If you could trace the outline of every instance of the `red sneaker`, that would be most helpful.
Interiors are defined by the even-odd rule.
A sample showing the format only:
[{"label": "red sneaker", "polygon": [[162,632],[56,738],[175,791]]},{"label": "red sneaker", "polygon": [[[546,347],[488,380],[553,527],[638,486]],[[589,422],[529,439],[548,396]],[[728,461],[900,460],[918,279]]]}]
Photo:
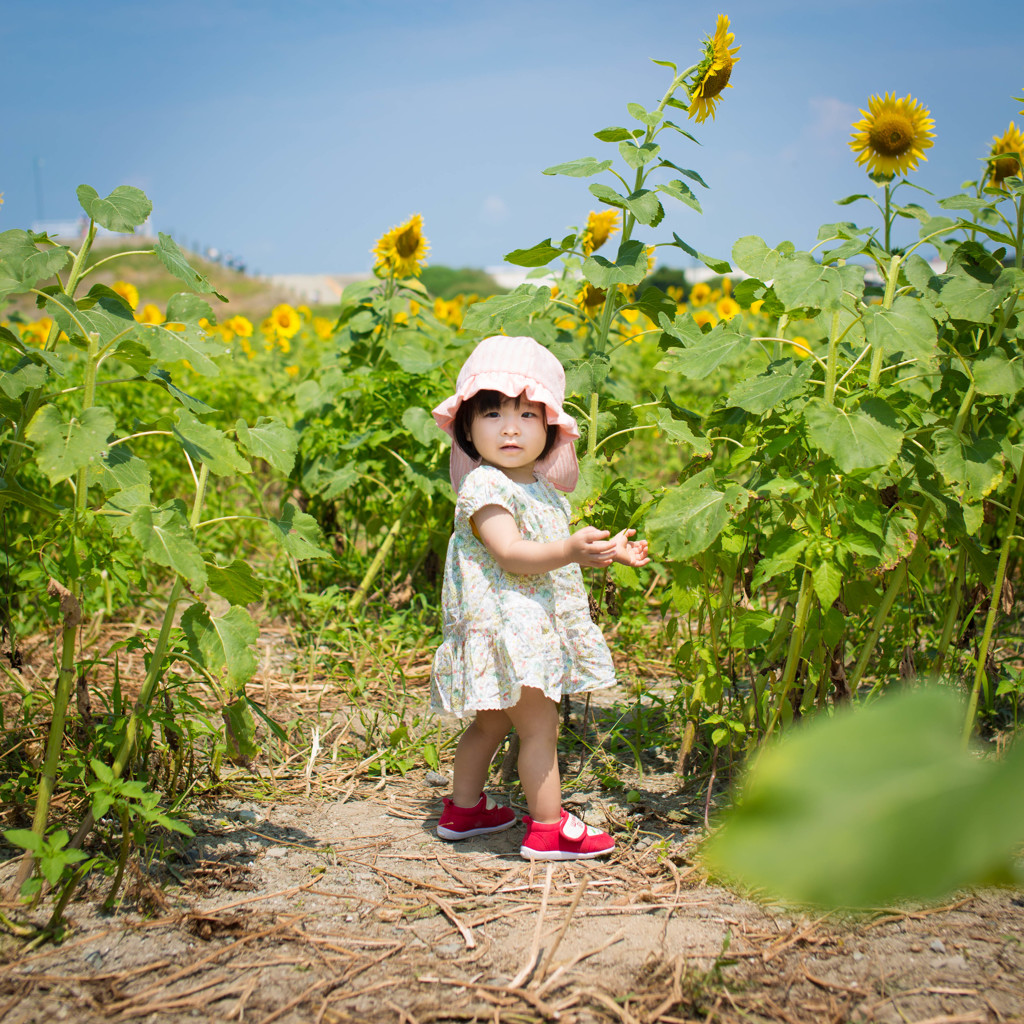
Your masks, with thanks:
[{"label": "red sneaker", "polygon": [[562,809],[560,822],[550,824],[536,823],[526,815],[523,820],[527,827],[527,834],[520,848],[521,857],[529,859],[563,861],[570,860],[592,859],[612,853],[616,843],[608,833],[587,825],[577,817]]},{"label": "red sneaker", "polygon": [[479,800],[471,809],[458,806],[449,798],[443,798],[444,809],[436,831],[441,838],[454,841],[478,835],[502,831],[511,827],[516,823],[516,816],[511,808],[496,804],[490,797],[482,793]]}]

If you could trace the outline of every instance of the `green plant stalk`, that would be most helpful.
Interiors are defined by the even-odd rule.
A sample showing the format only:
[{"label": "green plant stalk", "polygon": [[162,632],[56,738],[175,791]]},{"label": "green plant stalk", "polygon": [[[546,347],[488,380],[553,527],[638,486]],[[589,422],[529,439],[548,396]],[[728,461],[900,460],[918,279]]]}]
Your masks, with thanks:
[{"label": "green plant stalk", "polygon": [[412,508],[416,500],[415,495],[401,511],[389,529],[377,553],[371,562],[354,594],[347,605],[348,614],[352,616],[359,610],[372,584],[396,541],[406,516]]},{"label": "green plant stalk", "polygon": [[590,408],[588,417],[589,425],[587,443],[587,455],[592,458],[595,456],[597,448],[597,437],[599,406],[599,393],[595,390],[590,397]]},{"label": "green plant stalk", "polygon": [[949,602],[936,655],[932,662],[931,669],[933,675],[940,676],[944,668],[946,657],[961,606],[963,586],[966,574],[967,553],[962,544],[958,558],[952,595]]},{"label": "green plant stalk", "polygon": [[[890,613],[896,598],[906,582],[909,561],[912,554],[903,560],[894,572],[876,612],[872,625],[859,652],[849,683],[851,693],[855,695],[880,633]],[[922,509],[917,522],[917,535],[921,536],[931,512],[930,506]],[[883,680],[877,680],[868,695],[869,698],[875,695],[882,686]]]},{"label": "green plant stalk", "polygon": [[832,317],[827,358],[824,399],[830,406],[835,404],[835,397],[837,370],[837,353],[839,333],[839,313],[835,312]]},{"label": "green plant stalk", "polygon": [[[160,631],[150,659],[150,666],[126,726],[124,736],[111,767],[115,779],[120,778],[134,750],[140,722],[151,704],[156,687],[162,675],[162,669],[173,625],[175,609],[180,600],[184,586],[184,579],[179,575],[174,580],[165,609]],[[190,525],[194,530],[200,521],[209,475],[208,466],[202,462],[199,470],[197,488],[190,519]],[[86,813],[76,834],[69,845],[78,848],[93,827],[94,819],[91,807]]]},{"label": "green plant stalk", "polygon": [[120,887],[126,866],[131,846],[130,817],[127,807],[121,807],[119,816],[122,828],[122,837],[119,850],[115,876],[103,905],[105,911],[109,911],[113,908],[116,895]]},{"label": "green plant stalk", "polygon": [[1002,544],[995,578],[989,600],[989,608],[978,654],[973,685],[962,736],[962,742],[965,749],[969,743],[974,726],[982,684],[985,679],[987,658],[1000,602],[1010,548],[1015,535],[1013,529],[1024,492],[1024,459],[1023,457],[1017,471],[1016,484],[1012,501],[1010,514]]},{"label": "green plant stalk", "polygon": [[[882,305],[884,309],[888,310],[892,308],[902,257],[894,254],[891,259],[886,281],[886,286]],[[872,353],[872,360],[869,375],[869,384],[872,388],[877,387],[882,367],[883,353],[881,346],[876,345]],[[889,186],[886,185],[886,248],[888,252],[888,239],[890,222],[888,217],[889,199]]]},{"label": "green plant stalk", "polygon": [[809,620],[813,594],[813,574],[809,568],[804,568],[796,609],[793,628],[791,635],[777,704],[764,735],[762,743],[766,743],[774,730],[782,713],[783,702],[787,699],[789,690],[795,678],[806,629]]}]

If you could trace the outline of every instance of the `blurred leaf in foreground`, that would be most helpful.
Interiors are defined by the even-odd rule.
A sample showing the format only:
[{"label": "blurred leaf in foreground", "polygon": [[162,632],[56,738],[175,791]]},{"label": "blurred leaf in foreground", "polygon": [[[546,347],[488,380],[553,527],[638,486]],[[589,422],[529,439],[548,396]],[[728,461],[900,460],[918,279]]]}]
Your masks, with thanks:
[{"label": "blurred leaf in foreground", "polygon": [[897,694],[870,706],[811,723],[764,752],[753,767],[718,833],[705,844],[704,859],[713,872],[781,899],[830,907],[866,908],[886,905],[898,900],[934,900],[965,886],[1024,881],[1017,855],[1024,840],[1024,743],[1019,743],[1000,762],[960,749],[963,710],[953,693],[934,687]]}]

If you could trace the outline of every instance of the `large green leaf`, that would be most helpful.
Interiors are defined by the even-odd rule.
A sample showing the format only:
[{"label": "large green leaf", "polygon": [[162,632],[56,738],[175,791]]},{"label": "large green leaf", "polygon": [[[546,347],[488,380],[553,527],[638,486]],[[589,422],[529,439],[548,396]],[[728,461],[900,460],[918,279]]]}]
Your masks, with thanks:
[{"label": "large green leaf", "polygon": [[582,267],[582,272],[586,280],[598,288],[605,289],[616,284],[638,285],[647,275],[648,262],[646,248],[642,242],[634,240],[627,242],[620,246],[614,263],[599,255],[592,255],[585,260]]},{"label": "large green leaf", "polygon": [[712,449],[710,442],[705,437],[699,437],[694,434],[686,420],[674,418],[670,409],[663,407],[659,407],[656,414],[655,419],[662,434],[673,443],[690,445],[694,450],[694,454],[701,457],[710,456]]},{"label": "large green leaf", "polygon": [[221,476],[251,472],[251,466],[239,453],[236,445],[224,432],[201,421],[184,407],[176,412],[173,433],[194,462],[206,464],[213,474]]},{"label": "large green leaf", "polygon": [[678,200],[702,214],[702,208],[694,192],[682,181],[678,179],[658,185],[657,190]]},{"label": "large green leaf", "polygon": [[262,600],[264,587],[261,581],[256,578],[250,565],[240,559],[236,559],[224,568],[210,562],[206,561],[207,583],[211,589],[234,605],[245,605]]},{"label": "large green leaf", "polygon": [[26,438],[36,446],[36,462],[52,484],[71,477],[79,470],[91,464],[99,468],[101,456],[116,425],[113,414],[105,407],[95,406],[65,421],[55,405],[46,404],[36,414],[27,428]]},{"label": "large green leaf", "polygon": [[119,233],[131,233],[147,220],[152,210],[152,203],[141,190],[132,186],[118,186],[105,198],[101,198],[96,190],[91,186],[84,184],[78,187],[77,196],[85,213],[100,226]]},{"label": "large green leaf", "polygon": [[809,253],[797,252],[792,258],[779,261],[776,266],[773,285],[776,294],[787,309],[813,308],[833,311],[840,308],[843,290],[843,277],[836,268],[820,265]]},{"label": "large green leaf", "polygon": [[171,568],[189,580],[194,589],[200,589],[205,583],[206,577],[204,561],[195,543],[184,503],[177,498],[159,507],[144,505],[137,508],[131,513],[130,526],[132,534],[139,542],[146,556],[156,563]]},{"label": "large green leaf", "polygon": [[786,254],[778,250],[772,249],[758,236],[745,236],[735,241],[732,251],[733,263],[750,276],[763,281],[769,281],[773,279],[780,261],[784,259]]},{"label": "large green leaf", "polygon": [[48,378],[47,367],[27,356],[18,361],[15,365],[8,370],[0,370],[0,390],[10,398],[17,399],[27,391],[43,387]]},{"label": "large green leaf", "polygon": [[505,254],[504,260],[514,265],[528,267],[538,267],[545,266],[566,250],[552,245],[552,241],[550,237],[526,249],[517,249]]},{"label": "large green leaf", "polygon": [[323,538],[318,523],[314,517],[301,511],[294,505],[286,503],[282,511],[281,520],[269,520],[271,526],[275,528],[279,539],[288,553],[298,560],[331,559],[331,555],[323,546]]},{"label": "large green leaf", "polygon": [[908,260],[905,269],[906,276],[920,291],[926,304],[937,310],[946,312],[951,318],[987,324],[992,322],[992,313],[1009,292],[1012,277],[996,272],[993,268],[979,267],[967,268],[960,264],[951,265],[947,273],[936,273],[927,262],[916,256]]},{"label": "large green leaf", "polygon": [[127,338],[134,335],[137,325],[130,307],[125,300],[106,286],[97,285],[90,290],[89,295],[77,303],[65,294],[59,293],[47,297],[47,308],[61,329],[71,336],[81,337],[83,333],[97,334],[101,344],[105,345],[118,337]]},{"label": "large green leaf", "polygon": [[634,216],[638,223],[648,226],[656,227],[664,217],[664,209],[655,192],[651,190],[641,189],[630,194],[624,201],[625,208]]},{"label": "large green leaf", "polygon": [[544,310],[551,300],[551,291],[549,287],[522,284],[509,294],[497,295],[480,302],[472,304],[467,310],[463,321],[463,331],[496,333],[506,321],[524,320]]},{"label": "large green leaf", "polygon": [[671,489],[659,502],[647,519],[647,529],[651,550],[660,558],[682,561],[702,552],[712,544],[732,518],[746,507],[749,497],[746,489],[733,485],[723,491],[717,490],[714,468],[708,467],[678,486]]},{"label": "large green leaf", "polygon": [[546,175],[563,175],[575,177],[589,177],[604,171],[612,166],[613,160],[598,161],[595,157],[585,157],[551,166],[542,172]]},{"label": "large green leaf", "polygon": [[136,504],[150,504],[151,474],[147,463],[133,454],[127,444],[119,444],[106,449],[102,456],[100,471],[96,474],[104,490],[108,492],[127,492],[127,497]]},{"label": "large green leaf", "polygon": [[859,409],[848,412],[819,398],[809,400],[804,410],[804,417],[811,442],[834,459],[844,473],[888,465],[898,454],[902,444],[903,434],[891,410],[883,401],[876,399],[863,400]]},{"label": "large green leaf", "polygon": [[205,604],[198,602],[189,607],[182,616],[181,627],[188,641],[190,653],[212,676],[219,683],[223,683],[232,694],[242,692],[246,683],[254,674],[257,664],[253,648],[259,635],[258,628],[244,608],[234,604],[224,616],[212,617]]},{"label": "large green leaf", "polygon": [[221,713],[225,728],[224,733],[228,757],[233,763],[248,766],[252,760],[259,752],[259,747],[255,741],[255,722],[252,715],[250,702],[244,695],[224,707]]},{"label": "large green leaf", "polygon": [[158,325],[140,324],[133,331],[131,337],[145,346],[156,360],[165,363],[187,360],[195,372],[205,376],[219,376],[220,369],[213,359],[224,354],[226,350],[223,343],[213,341],[196,325],[186,324],[184,330],[176,331]]},{"label": "large green leaf", "polygon": [[807,383],[815,368],[814,362],[808,359],[797,362],[786,359],[770,364],[766,372],[739,382],[732,387],[728,396],[728,404],[757,415],[762,415],[780,403],[802,394],[806,389]]},{"label": "large green leaf", "polygon": [[20,229],[12,229],[0,233],[0,299],[12,293],[22,292],[54,276],[68,261],[70,254],[67,246],[48,246],[41,249],[37,247],[30,232]]},{"label": "large green leaf", "polygon": [[214,294],[222,301],[227,302],[227,298],[216,290],[205,276],[190,265],[185,255],[170,236],[159,232],[157,243],[154,248],[156,255],[167,270],[173,275],[187,284],[193,291]]},{"label": "large green leaf", "polygon": [[435,448],[443,436],[431,414],[425,409],[418,406],[409,406],[402,414],[402,424],[419,443],[430,448]]},{"label": "large green leaf", "polygon": [[622,141],[618,147],[620,154],[625,162],[636,171],[657,157],[661,146],[650,141],[639,146],[631,141]]},{"label": "large green leaf", "polygon": [[729,262],[700,252],[688,244],[675,233],[673,233],[674,245],[719,274],[729,274],[733,268]]},{"label": "large green leaf", "polygon": [[283,474],[288,474],[294,464],[299,438],[297,432],[279,421],[261,415],[251,428],[240,418],[236,424],[237,437],[244,450],[251,456],[262,458]]},{"label": "large green leaf", "polygon": [[866,707],[819,718],[760,755],[719,831],[704,848],[704,858],[716,873],[787,901],[837,907],[880,907],[902,900],[937,900],[959,889],[1010,879],[1024,833],[1021,794],[1024,790],[1024,746],[1018,744],[1002,763],[962,750],[959,738],[963,709],[952,694],[934,687],[901,692]]},{"label": "large green leaf", "polygon": [[1000,445],[996,439],[991,437],[971,438],[959,438],[950,428],[940,427],[932,434],[933,450],[931,458],[948,485],[953,487],[958,496],[969,501],[979,500],[991,492],[1001,481],[1003,474],[1003,463]]},{"label": "large green leaf", "polygon": [[714,329],[687,348],[674,348],[669,350],[664,358],[657,364],[656,370],[679,373],[690,379],[703,379],[723,364],[747,350],[750,340],[728,326],[726,322],[720,322]]},{"label": "large green leaf", "polygon": [[977,392],[984,395],[1014,396],[1024,385],[1024,367],[1019,356],[1011,361],[1004,350],[996,346],[986,350],[973,360],[971,368]]},{"label": "large green leaf", "polygon": [[890,356],[901,354],[904,359],[918,359],[930,364],[934,360],[937,349],[937,331],[936,324],[920,301],[910,296],[900,296],[895,301],[892,308],[887,310],[880,306],[868,306],[864,312],[864,327],[867,340],[874,346],[880,346],[885,354]]}]

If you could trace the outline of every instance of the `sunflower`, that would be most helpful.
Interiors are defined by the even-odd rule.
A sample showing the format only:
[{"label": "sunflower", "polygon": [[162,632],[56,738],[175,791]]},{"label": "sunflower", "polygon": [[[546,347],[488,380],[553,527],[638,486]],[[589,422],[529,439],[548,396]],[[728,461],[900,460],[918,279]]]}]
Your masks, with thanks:
[{"label": "sunflower", "polygon": [[717,302],[716,311],[720,319],[728,321],[740,313],[741,308],[734,298],[726,295]]},{"label": "sunflower", "polygon": [[272,331],[281,337],[289,339],[295,336],[301,328],[302,324],[301,318],[296,310],[288,304],[280,304],[272,310],[269,319]]},{"label": "sunflower", "polygon": [[690,303],[697,306],[701,305],[708,301],[711,295],[711,287],[704,282],[697,282],[690,291]]},{"label": "sunflower", "polygon": [[391,229],[380,238],[372,251],[375,257],[374,270],[381,272],[382,276],[393,274],[398,277],[418,276],[421,269],[421,263],[429,248],[429,244],[422,232],[423,226],[421,214],[415,214],[406,223]]},{"label": "sunflower", "polygon": [[707,325],[713,327],[717,324],[717,319],[713,313],[708,310],[701,309],[691,313],[692,319],[701,327]]},{"label": "sunflower", "polygon": [[139,300],[139,293],[137,288],[129,282],[125,281],[115,281],[112,285],[112,290],[124,299],[130,306],[133,310],[137,307]]},{"label": "sunflower", "polygon": [[[1021,165],[1019,161],[1024,149],[1024,137],[1012,120],[1003,136],[993,136],[993,145],[990,152],[989,184],[1000,189],[1005,178],[1013,176],[1021,177]],[[1013,156],[1003,156],[1003,154],[1013,154]]]},{"label": "sunflower", "polygon": [[161,324],[164,320],[164,316],[159,307],[152,303],[148,303],[143,306],[142,311],[138,311],[133,315],[137,321],[144,324]]},{"label": "sunflower", "polygon": [[240,337],[247,338],[252,337],[253,331],[253,325],[246,317],[239,314],[236,314],[227,321],[225,325],[232,333]]},{"label": "sunflower", "polygon": [[739,59],[736,55],[740,47],[730,48],[735,36],[729,30],[730,22],[728,16],[719,14],[714,35],[707,37],[704,46],[704,55],[691,80],[691,102],[687,115],[702,124],[709,116],[714,119],[716,106],[724,89],[731,88],[730,79],[733,67]]},{"label": "sunflower", "polygon": [[591,211],[588,215],[587,222],[582,237],[582,243],[584,255],[589,256],[603,246],[611,235],[618,231],[618,222],[619,214],[617,210],[612,209],[605,211]]},{"label": "sunflower", "polygon": [[596,288],[591,283],[585,283],[583,288],[577,296],[576,303],[587,315],[592,315],[602,306],[606,299],[607,295],[606,290]]},{"label": "sunflower", "polygon": [[849,146],[857,155],[857,164],[866,165],[867,171],[888,179],[917,169],[918,161],[927,159],[923,151],[933,145],[934,134],[930,129],[935,125],[929,110],[909,95],[902,99],[896,99],[895,94],[888,93],[884,96],[872,96],[869,101],[869,111],[860,110],[865,120],[852,124],[855,131]]}]

